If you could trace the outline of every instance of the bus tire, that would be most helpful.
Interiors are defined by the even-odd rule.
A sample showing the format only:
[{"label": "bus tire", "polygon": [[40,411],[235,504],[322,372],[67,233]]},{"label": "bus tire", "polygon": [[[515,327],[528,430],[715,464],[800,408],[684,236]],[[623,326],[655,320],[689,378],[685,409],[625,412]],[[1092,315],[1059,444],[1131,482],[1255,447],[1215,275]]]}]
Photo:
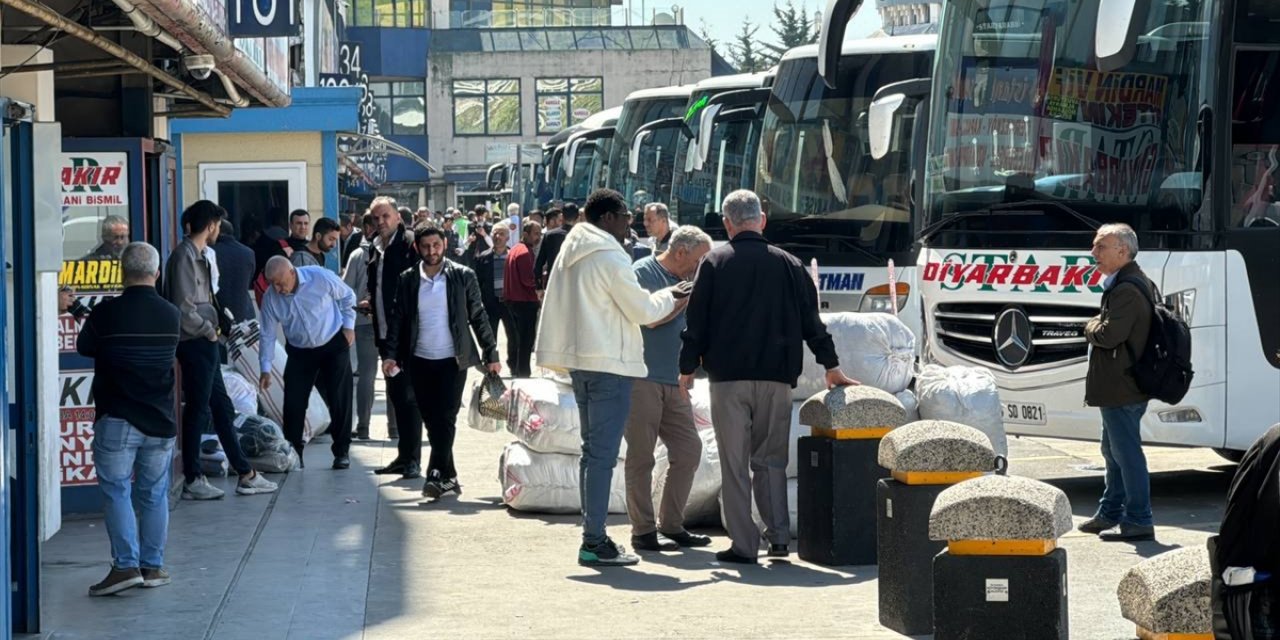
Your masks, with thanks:
[{"label": "bus tire", "polygon": [[1245,452],[1240,450],[1216,448],[1212,450],[1223,458],[1233,463],[1239,463],[1244,456]]}]

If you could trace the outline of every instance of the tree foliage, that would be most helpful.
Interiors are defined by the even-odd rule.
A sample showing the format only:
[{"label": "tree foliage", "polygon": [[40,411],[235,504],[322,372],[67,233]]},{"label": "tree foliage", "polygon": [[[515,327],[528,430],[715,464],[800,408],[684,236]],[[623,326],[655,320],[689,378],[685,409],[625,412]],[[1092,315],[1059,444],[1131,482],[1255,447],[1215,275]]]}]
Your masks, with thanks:
[{"label": "tree foliage", "polygon": [[750,73],[767,70],[775,63],[776,58],[767,51],[761,48],[761,44],[757,40],[756,35],[761,27],[752,23],[748,18],[744,18],[739,31],[730,46],[732,61],[739,71],[743,73]]}]

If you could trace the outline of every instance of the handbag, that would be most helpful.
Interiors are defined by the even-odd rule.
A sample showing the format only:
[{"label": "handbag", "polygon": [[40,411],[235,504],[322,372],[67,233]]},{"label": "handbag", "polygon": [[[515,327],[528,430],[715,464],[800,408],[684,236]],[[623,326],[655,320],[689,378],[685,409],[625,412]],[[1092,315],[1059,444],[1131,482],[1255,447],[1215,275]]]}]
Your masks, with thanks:
[{"label": "handbag", "polygon": [[473,401],[479,408],[480,414],[485,417],[497,420],[505,420],[508,415],[508,406],[504,403],[503,398],[507,390],[506,386],[498,374],[487,372],[480,384],[477,385],[474,392]]}]

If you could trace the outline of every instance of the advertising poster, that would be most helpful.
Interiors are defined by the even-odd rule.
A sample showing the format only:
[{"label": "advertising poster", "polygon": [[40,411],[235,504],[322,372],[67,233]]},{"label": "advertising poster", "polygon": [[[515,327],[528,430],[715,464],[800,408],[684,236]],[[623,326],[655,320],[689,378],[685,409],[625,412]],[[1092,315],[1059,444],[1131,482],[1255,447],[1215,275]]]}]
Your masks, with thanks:
[{"label": "advertising poster", "polygon": [[[92,395],[93,370],[91,361],[76,356],[76,343],[82,324],[69,314],[62,314],[59,318],[58,350],[63,356],[63,365],[60,375],[60,445],[61,483],[63,487],[96,484],[91,450],[94,418],[94,403]],[[69,286],[75,289],[78,302],[90,308],[118,294],[123,286],[119,259],[81,259],[64,261],[59,276],[59,287]]]}]

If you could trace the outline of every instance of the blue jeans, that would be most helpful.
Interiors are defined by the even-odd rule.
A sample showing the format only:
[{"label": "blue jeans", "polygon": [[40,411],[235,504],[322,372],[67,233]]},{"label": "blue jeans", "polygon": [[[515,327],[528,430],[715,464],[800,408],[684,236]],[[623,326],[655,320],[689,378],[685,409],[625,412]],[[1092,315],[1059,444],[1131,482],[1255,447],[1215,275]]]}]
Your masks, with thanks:
[{"label": "blue jeans", "polygon": [[583,543],[589,546],[597,545],[606,538],[605,524],[607,519],[613,473],[620,449],[630,408],[631,390],[633,379],[613,374],[587,371],[571,371],[570,375],[580,416],[582,447],[579,478],[583,520]]},{"label": "blue jeans", "polygon": [[1149,473],[1141,442],[1140,427],[1141,419],[1146,411],[1148,403],[1143,402],[1124,406],[1100,408],[1103,421],[1101,449],[1105,462],[1105,487],[1097,515],[1109,521],[1149,526],[1153,524],[1151,504]]},{"label": "blue jeans", "polygon": [[[95,423],[92,447],[99,486],[105,498],[105,524],[110,541],[113,566],[118,569],[137,568],[161,568],[167,536],[169,513],[167,496],[169,491],[175,438],[148,437],[125,420],[105,416]],[[139,511],[136,516],[131,494],[136,491]],[[130,484],[136,473],[136,487]]]}]

